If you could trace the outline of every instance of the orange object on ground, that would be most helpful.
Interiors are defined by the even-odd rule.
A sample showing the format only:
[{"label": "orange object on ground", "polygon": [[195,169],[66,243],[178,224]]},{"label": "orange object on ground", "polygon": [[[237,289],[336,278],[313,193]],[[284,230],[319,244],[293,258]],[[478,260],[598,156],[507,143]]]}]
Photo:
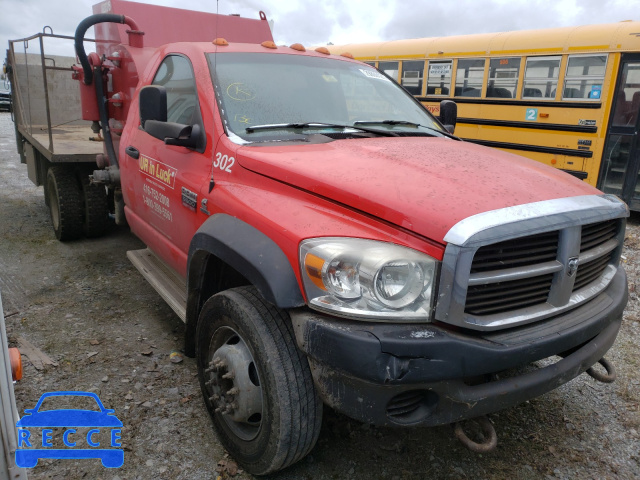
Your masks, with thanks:
[{"label": "orange object on ground", "polygon": [[23,371],[22,366],[21,356],[18,348],[9,348],[9,354],[11,366],[12,376],[13,380],[16,381],[21,380]]}]

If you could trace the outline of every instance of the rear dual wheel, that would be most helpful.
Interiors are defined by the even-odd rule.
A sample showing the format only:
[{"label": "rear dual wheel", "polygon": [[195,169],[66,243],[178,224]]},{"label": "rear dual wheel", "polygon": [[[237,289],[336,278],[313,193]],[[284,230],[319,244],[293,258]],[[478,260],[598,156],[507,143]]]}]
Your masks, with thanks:
[{"label": "rear dual wheel", "polygon": [[109,208],[108,199],[104,186],[90,183],[89,175],[88,174],[81,174],[81,183],[83,210],[83,232],[86,237],[91,238],[102,236],[106,231],[108,224]]},{"label": "rear dual wheel", "polygon": [[54,231],[57,239],[61,241],[67,241],[79,239],[83,234],[88,237],[97,237],[104,233],[108,225],[108,201],[104,187],[90,183],[87,172],[77,174],[75,169],[62,165],[54,165],[48,169],[45,188],[45,202],[49,208]]},{"label": "rear dual wheel", "polygon": [[53,166],[47,171],[46,188],[46,192],[53,228],[57,239],[61,241],[66,241],[78,239],[83,234],[82,225],[82,208],[81,192],[74,171],[63,166]]},{"label": "rear dual wheel", "polygon": [[306,456],[316,443],[320,430],[322,415],[322,403],[315,390],[308,363],[304,355],[296,346],[290,319],[286,313],[265,301],[254,287],[239,287],[222,292],[210,298],[203,307],[197,327],[196,355],[201,389],[215,428],[224,446],[245,470],[255,475],[263,475],[283,469]]}]

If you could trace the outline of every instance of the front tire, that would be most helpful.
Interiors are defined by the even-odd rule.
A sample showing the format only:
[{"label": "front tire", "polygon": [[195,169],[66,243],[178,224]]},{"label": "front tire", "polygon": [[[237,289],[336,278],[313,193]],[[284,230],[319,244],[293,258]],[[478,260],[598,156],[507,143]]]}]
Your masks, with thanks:
[{"label": "front tire", "polygon": [[46,192],[53,228],[57,239],[61,241],[66,241],[78,239],[83,234],[82,225],[82,214],[81,210],[82,204],[80,187],[76,178],[74,170],[61,165],[56,165],[48,169],[46,182],[47,184]]},{"label": "front tire", "polygon": [[322,403],[315,390],[308,363],[304,355],[296,346],[290,319],[286,313],[265,301],[253,287],[239,287],[222,292],[210,298],[203,307],[197,327],[196,351],[199,379],[205,403],[223,445],[244,469],[253,475],[263,475],[283,469],[305,457],[316,443],[320,430],[322,415]]}]

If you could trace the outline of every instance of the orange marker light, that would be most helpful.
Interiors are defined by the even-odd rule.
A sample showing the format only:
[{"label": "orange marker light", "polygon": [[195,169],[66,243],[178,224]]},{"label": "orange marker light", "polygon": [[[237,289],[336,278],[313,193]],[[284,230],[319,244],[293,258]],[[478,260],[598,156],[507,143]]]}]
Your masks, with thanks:
[{"label": "orange marker light", "polygon": [[548,118],[549,116],[549,114],[547,113],[541,113],[538,115],[542,118]]},{"label": "orange marker light", "polygon": [[325,47],[319,47],[315,49],[316,52],[328,55],[330,55],[330,51]]},{"label": "orange marker light", "polygon": [[323,259],[313,254],[307,253],[304,260],[305,268],[307,274],[312,281],[316,286],[322,290],[327,290],[322,280],[322,269],[325,263]]},{"label": "orange marker light", "polygon": [[12,374],[13,381],[17,381],[21,379],[23,375],[23,371],[21,357],[19,350],[16,348],[9,348],[9,354]]},{"label": "orange marker light", "polygon": [[551,160],[551,164],[554,165],[558,162],[557,161],[555,158]]},{"label": "orange marker light", "polygon": [[277,48],[276,44],[272,41],[265,41],[261,43],[261,46],[272,49],[277,49]]},{"label": "orange marker light", "polygon": [[294,50],[305,52],[306,51],[305,47],[301,44],[300,43],[296,43],[290,46],[290,48]]},{"label": "orange marker light", "polygon": [[344,52],[339,55],[347,58],[354,59],[354,57],[351,53],[347,52]]},{"label": "orange marker light", "polygon": [[219,46],[228,46],[229,44],[227,40],[223,38],[216,38],[212,43]]}]

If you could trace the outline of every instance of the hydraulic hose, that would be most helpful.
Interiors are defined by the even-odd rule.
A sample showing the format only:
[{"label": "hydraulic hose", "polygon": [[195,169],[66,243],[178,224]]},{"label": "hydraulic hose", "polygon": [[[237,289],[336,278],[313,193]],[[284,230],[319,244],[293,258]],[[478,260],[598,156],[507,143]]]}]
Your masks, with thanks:
[{"label": "hydraulic hose", "polygon": [[118,169],[118,162],[111,135],[110,130],[105,98],[104,91],[103,79],[100,65],[95,67],[95,88],[100,120],[104,137],[104,143],[109,160],[109,164]]},{"label": "hydraulic hose", "polygon": [[88,17],[81,21],[76,30],[74,39],[75,43],[74,43],[76,54],[82,66],[84,75],[84,85],[90,85],[93,80],[93,72],[84,48],[84,36],[89,28],[99,23],[117,23],[122,24],[126,23],[124,15],[108,14],[97,14]]}]

